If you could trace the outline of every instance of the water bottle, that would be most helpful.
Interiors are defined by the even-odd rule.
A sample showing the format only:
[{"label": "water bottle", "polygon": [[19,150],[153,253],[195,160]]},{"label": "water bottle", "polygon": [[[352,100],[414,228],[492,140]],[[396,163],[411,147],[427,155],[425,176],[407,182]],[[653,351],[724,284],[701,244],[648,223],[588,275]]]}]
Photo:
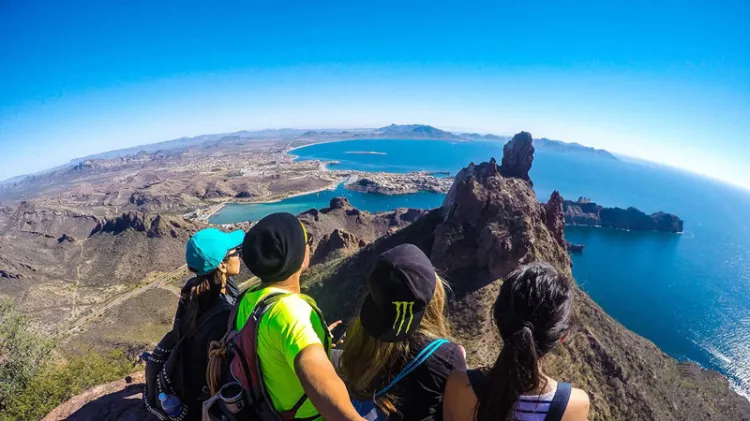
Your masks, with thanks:
[{"label": "water bottle", "polygon": [[160,401],[162,408],[167,415],[171,417],[178,417],[181,412],[181,403],[178,397],[172,395],[168,395],[164,393],[160,393],[158,397]]}]

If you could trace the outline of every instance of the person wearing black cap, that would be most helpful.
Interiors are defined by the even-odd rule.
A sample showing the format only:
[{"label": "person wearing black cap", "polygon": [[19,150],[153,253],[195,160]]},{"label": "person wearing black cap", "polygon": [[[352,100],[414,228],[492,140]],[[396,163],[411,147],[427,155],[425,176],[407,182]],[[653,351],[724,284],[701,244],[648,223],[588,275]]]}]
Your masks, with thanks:
[{"label": "person wearing black cap", "polygon": [[444,316],[445,289],[429,259],[418,247],[405,243],[380,255],[366,279],[367,293],[358,317],[348,327],[346,344],[341,359],[341,372],[352,396],[358,399],[374,399],[381,419],[384,415],[389,420],[442,420],[442,396],[446,381],[452,370],[466,370],[465,353],[462,347],[449,341],[450,330]]},{"label": "person wearing black cap", "polygon": [[331,335],[313,299],[300,293],[300,274],[309,267],[310,255],[309,244],[311,240],[301,222],[293,215],[286,213],[276,213],[263,218],[246,233],[242,248],[242,258],[249,270],[261,280],[260,286],[244,294],[239,304],[235,323],[238,331],[242,330],[256,305],[266,296],[272,293],[286,294],[271,307],[258,323],[257,350],[263,381],[275,409],[280,412],[291,410],[303,397],[303,402],[294,415],[296,419],[356,420],[364,421],[357,413],[352,404],[343,381],[339,378],[330,360]]}]

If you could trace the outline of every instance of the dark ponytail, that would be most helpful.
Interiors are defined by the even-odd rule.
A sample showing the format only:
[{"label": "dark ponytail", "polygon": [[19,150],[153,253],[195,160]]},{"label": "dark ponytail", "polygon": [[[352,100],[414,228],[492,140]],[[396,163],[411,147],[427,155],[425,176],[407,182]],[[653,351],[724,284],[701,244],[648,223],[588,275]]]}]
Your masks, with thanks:
[{"label": "dark ponytail", "polygon": [[218,278],[216,270],[206,275],[199,275],[189,281],[181,291],[180,304],[182,311],[180,325],[180,330],[185,334],[192,335],[197,331],[199,319],[203,316],[219,297],[221,290],[221,282]]},{"label": "dark ponytail", "polygon": [[541,389],[547,385],[542,383],[544,378],[539,371],[539,360],[554,348],[569,328],[573,292],[571,283],[565,276],[558,274],[552,266],[546,263],[532,263],[519,268],[508,276],[493,307],[494,320],[504,344],[501,352],[489,373],[483,395],[479,397],[476,412],[476,421],[512,421],[513,408],[521,395],[532,390]]}]

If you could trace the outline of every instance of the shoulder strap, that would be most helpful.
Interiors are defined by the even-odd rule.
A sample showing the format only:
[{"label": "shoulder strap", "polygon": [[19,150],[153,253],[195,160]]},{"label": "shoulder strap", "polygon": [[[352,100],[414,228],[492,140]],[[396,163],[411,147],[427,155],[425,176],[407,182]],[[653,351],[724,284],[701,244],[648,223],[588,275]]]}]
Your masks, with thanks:
[{"label": "shoulder strap", "polygon": [[241,304],[243,299],[248,292],[253,289],[248,289],[239,295],[236,300],[235,305],[232,306],[232,310],[228,319],[227,326],[227,332],[232,332],[230,331],[236,330],[236,319],[238,310]]},{"label": "shoulder strap", "polygon": [[398,382],[415,370],[420,365],[426,361],[436,350],[449,341],[445,339],[436,339],[421,350],[419,354],[406,365],[399,374],[395,377],[393,381],[383,389],[375,394],[376,397],[384,394]]},{"label": "shoulder strap", "polygon": [[561,421],[570,398],[572,387],[570,383],[562,382],[558,382],[557,389],[550,404],[550,408],[544,421]]},{"label": "shoulder strap", "polygon": [[484,373],[479,369],[472,370],[467,370],[466,373],[472,390],[477,397],[481,397],[484,396],[485,387],[486,383],[486,377]]}]

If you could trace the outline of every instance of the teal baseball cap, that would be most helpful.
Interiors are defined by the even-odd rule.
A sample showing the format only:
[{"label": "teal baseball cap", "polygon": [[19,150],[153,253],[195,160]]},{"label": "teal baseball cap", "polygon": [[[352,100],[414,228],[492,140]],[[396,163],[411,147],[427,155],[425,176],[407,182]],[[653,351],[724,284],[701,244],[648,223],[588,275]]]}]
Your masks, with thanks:
[{"label": "teal baseball cap", "polygon": [[191,237],[186,246],[186,261],[188,268],[199,275],[206,275],[217,269],[226,256],[228,251],[241,246],[245,236],[245,231],[239,230],[227,233],[215,228],[207,228],[199,231]]}]

